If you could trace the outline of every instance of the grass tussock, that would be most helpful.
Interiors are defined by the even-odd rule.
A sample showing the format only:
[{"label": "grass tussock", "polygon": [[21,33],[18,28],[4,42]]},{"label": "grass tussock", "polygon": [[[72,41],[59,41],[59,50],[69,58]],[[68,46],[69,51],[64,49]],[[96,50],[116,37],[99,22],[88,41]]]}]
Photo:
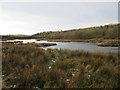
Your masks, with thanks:
[{"label": "grass tussock", "polygon": [[104,41],[100,41],[96,44],[99,46],[118,46],[116,47],[120,46],[120,40],[102,40]]},{"label": "grass tussock", "polygon": [[3,72],[3,87],[6,88],[56,88],[118,88],[120,83],[120,72],[119,74],[118,70],[120,67],[120,62],[118,58],[118,54],[116,53],[103,53],[99,52],[91,53],[86,51],[82,51],[78,50],[74,51],[58,49],[50,49],[46,50],[29,45],[13,45],[9,43],[5,44],[3,44],[3,53],[2,55],[3,59],[2,63],[3,67],[2,66]]}]

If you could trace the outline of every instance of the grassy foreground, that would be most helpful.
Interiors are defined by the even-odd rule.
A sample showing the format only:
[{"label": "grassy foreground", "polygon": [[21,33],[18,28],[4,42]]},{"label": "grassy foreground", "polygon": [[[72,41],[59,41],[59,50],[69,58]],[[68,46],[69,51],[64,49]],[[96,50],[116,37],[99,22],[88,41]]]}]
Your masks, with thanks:
[{"label": "grassy foreground", "polygon": [[98,52],[92,53],[84,51],[74,51],[66,50],[50,49],[46,50],[29,45],[22,46],[20,45],[13,45],[9,43],[4,43],[3,46],[3,52],[2,56],[3,58],[2,62],[3,76],[3,88],[118,88],[120,84],[120,72],[117,71],[120,69],[120,61],[118,58],[118,54],[116,53],[104,53]]}]

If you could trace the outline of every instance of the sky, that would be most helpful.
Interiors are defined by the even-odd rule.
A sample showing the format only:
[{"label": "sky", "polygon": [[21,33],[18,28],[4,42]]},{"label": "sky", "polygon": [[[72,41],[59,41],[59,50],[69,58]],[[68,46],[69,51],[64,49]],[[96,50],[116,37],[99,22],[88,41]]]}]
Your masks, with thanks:
[{"label": "sky", "polygon": [[104,25],[109,24],[113,24],[118,23],[118,3],[116,2],[3,2],[1,3],[0,4],[0,35],[18,34],[22,34],[31,35],[39,32],[50,31],[57,31],[74,29],[90,27]]}]

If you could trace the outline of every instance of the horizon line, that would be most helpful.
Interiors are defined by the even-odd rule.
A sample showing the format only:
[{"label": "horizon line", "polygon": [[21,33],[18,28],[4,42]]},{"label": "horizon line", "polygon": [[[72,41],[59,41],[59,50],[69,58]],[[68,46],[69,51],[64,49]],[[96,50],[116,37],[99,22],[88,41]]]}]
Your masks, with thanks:
[{"label": "horizon line", "polygon": [[[61,30],[51,31],[47,31],[37,32],[39,33],[48,32],[52,32],[65,31],[75,30],[80,29],[85,29],[90,28],[103,26],[110,25],[119,25],[120,23],[116,23],[112,24],[114,23],[108,23],[110,24],[98,25],[93,26],[89,27],[91,26],[80,28],[79,28],[74,29],[76,28],[72,29],[67,30],[69,29]],[[6,35],[8,36],[13,35],[23,35],[30,36],[38,33],[33,33],[35,34],[8,34],[0,35],[1,36],[5,36],[3,35],[7,36]]]}]

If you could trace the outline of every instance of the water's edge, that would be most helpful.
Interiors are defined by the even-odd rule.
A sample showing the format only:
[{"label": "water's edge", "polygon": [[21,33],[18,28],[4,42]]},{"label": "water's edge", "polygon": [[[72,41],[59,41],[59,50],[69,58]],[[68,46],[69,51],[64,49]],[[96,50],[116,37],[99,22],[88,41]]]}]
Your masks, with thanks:
[{"label": "water's edge", "polygon": [[99,51],[100,52],[118,52],[118,47],[104,47],[98,46],[94,43],[84,42],[51,42],[44,40],[38,41],[34,39],[28,39],[24,40],[20,39],[17,39],[13,40],[7,40],[6,42],[23,41],[23,43],[29,43],[27,42],[31,43],[29,42],[42,43],[54,43],[58,44],[54,46],[43,47],[41,48],[48,49],[48,48],[55,49],[62,49],[77,50],[83,50],[93,52]]}]

